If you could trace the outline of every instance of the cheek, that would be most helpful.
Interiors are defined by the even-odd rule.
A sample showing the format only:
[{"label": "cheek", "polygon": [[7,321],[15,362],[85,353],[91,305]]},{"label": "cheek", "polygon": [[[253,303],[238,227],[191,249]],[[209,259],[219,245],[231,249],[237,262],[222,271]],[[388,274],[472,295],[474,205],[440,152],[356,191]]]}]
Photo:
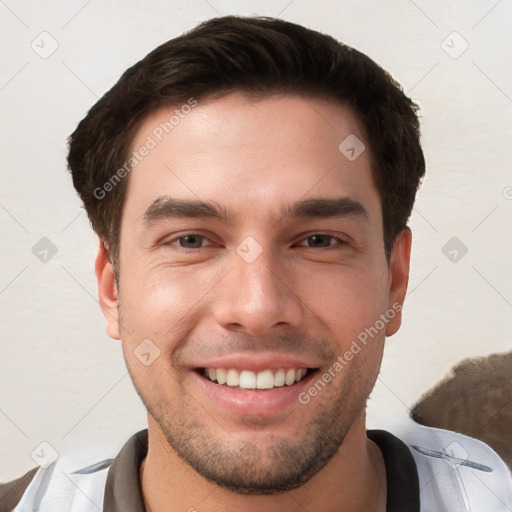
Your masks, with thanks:
[{"label": "cheek", "polygon": [[[342,268],[324,274],[318,273],[310,278],[304,284],[303,290],[310,290],[309,294],[304,295],[306,304],[311,304],[315,315],[322,319],[323,323],[329,327],[331,336],[335,336],[342,350],[361,334],[374,327],[381,314],[385,312],[387,305],[387,272],[372,273],[368,268],[358,270]],[[379,322],[377,327],[380,332],[382,326]]]},{"label": "cheek", "polygon": [[182,340],[193,324],[197,323],[200,310],[205,306],[204,297],[212,287],[212,283],[216,282],[215,277],[191,268],[187,269],[154,268],[149,271],[133,263],[133,272],[123,277],[120,290],[121,315],[123,340],[133,345],[147,338],[154,340],[162,351],[171,351],[174,347],[173,340]]}]

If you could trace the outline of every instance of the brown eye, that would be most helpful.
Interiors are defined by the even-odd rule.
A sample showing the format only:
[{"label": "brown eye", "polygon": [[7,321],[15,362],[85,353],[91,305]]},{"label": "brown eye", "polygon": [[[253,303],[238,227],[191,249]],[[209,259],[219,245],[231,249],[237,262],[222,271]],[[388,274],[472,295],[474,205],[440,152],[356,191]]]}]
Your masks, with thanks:
[{"label": "brown eye", "polygon": [[[307,247],[314,248],[324,248],[334,246],[339,246],[344,245],[347,243],[338,237],[332,235],[326,234],[314,234],[304,239],[303,241],[308,243]],[[332,243],[333,239],[336,242]]]},{"label": "brown eye", "polygon": [[168,247],[179,250],[180,249],[189,250],[202,248],[208,246],[209,238],[205,236],[194,232],[189,233],[182,233],[181,236],[177,236],[168,239],[162,242],[162,246]]},{"label": "brown eye", "polygon": [[190,249],[198,248],[202,247],[202,242],[206,237],[196,234],[190,234],[176,239],[179,243],[180,247]]},{"label": "brown eye", "polygon": [[330,241],[335,237],[333,237],[328,235],[324,235],[318,234],[320,235],[314,235],[307,238],[308,241],[315,247],[327,247],[331,245]]}]

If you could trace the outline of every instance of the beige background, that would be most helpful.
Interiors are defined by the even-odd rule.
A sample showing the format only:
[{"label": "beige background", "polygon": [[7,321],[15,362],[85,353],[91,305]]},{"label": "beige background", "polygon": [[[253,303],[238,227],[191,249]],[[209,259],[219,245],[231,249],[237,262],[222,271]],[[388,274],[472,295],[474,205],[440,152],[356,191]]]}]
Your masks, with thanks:
[{"label": "beige background", "polygon": [[[411,220],[414,236],[412,274],[402,330],[388,340],[382,372],[369,404],[369,426],[398,431],[407,417],[408,407],[462,358],[505,351],[511,347],[512,289],[511,264],[512,187],[510,125],[512,107],[512,46],[511,34],[512,2],[508,0],[459,0],[327,1],[283,0],[238,2],[225,0],[153,1],[26,1],[4,0],[0,2],[0,224],[1,228],[0,275],[0,481],[8,480],[35,466],[30,454],[45,440],[59,452],[90,444],[120,447],[131,434],[146,426],[145,413],[124,366],[120,345],[106,336],[97,297],[93,265],[97,242],[65,170],[66,139],[83,115],[117,79],[122,71],[161,43],[208,18],[231,13],[277,16],[326,32],[370,55],[397,78],[422,108],[423,143],[429,168]],[[46,264],[37,259],[31,249],[44,236],[57,247],[57,252]],[[441,249],[455,236],[469,251],[454,264]],[[59,47],[49,56],[40,53]]]}]

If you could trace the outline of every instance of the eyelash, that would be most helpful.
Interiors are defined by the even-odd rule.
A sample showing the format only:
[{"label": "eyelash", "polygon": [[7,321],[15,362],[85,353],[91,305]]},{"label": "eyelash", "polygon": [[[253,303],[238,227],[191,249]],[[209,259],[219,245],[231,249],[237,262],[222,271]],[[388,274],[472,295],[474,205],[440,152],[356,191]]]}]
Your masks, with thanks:
[{"label": "eyelash", "polygon": [[[328,237],[332,239],[338,240],[339,244],[331,244],[325,247],[314,247],[302,246],[311,249],[322,249],[339,248],[347,245],[349,243],[347,241],[333,235],[329,233],[325,233],[317,232],[308,235],[300,240],[301,242],[309,239],[315,236],[319,236]],[[175,237],[163,243],[162,245],[167,246],[173,246],[175,242],[191,236],[199,237],[205,240],[209,240],[210,239],[206,236],[196,232],[191,232],[182,235],[178,237]],[[199,249],[206,248],[203,246],[192,248],[185,248],[177,245],[177,249],[182,251],[189,252]]]}]

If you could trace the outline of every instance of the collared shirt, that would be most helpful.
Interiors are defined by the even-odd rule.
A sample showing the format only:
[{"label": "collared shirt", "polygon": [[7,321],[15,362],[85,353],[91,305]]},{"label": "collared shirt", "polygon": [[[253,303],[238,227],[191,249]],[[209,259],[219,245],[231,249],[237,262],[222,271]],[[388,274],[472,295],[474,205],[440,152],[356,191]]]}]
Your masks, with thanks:
[{"label": "collared shirt", "polygon": [[[366,435],[380,448],[385,464],[387,488],[387,512],[418,512],[445,511],[499,512],[512,511],[512,474],[502,459],[485,443],[454,432],[421,426],[411,421],[401,427],[400,439],[383,430],[369,430]],[[106,512],[145,512],[140,482],[140,466],[148,452],[148,432],[146,428],[135,434],[126,442],[121,451],[112,447],[85,446],[76,451],[63,454],[48,467],[35,468],[19,479],[0,486],[0,512],[95,512],[102,509]]]},{"label": "collared shirt", "polygon": [[[146,512],[142,495],[140,480],[140,466],[147,454],[148,448],[148,430],[144,429],[131,436],[110,464],[106,480],[103,507],[103,512]],[[366,435],[378,446],[382,453],[386,469],[387,489],[387,512],[420,512],[420,498],[418,472],[414,459],[407,445],[395,436],[383,430],[369,430]],[[38,468],[35,468],[15,481],[0,485],[0,512],[11,512],[20,500],[25,490],[30,483]]]}]

